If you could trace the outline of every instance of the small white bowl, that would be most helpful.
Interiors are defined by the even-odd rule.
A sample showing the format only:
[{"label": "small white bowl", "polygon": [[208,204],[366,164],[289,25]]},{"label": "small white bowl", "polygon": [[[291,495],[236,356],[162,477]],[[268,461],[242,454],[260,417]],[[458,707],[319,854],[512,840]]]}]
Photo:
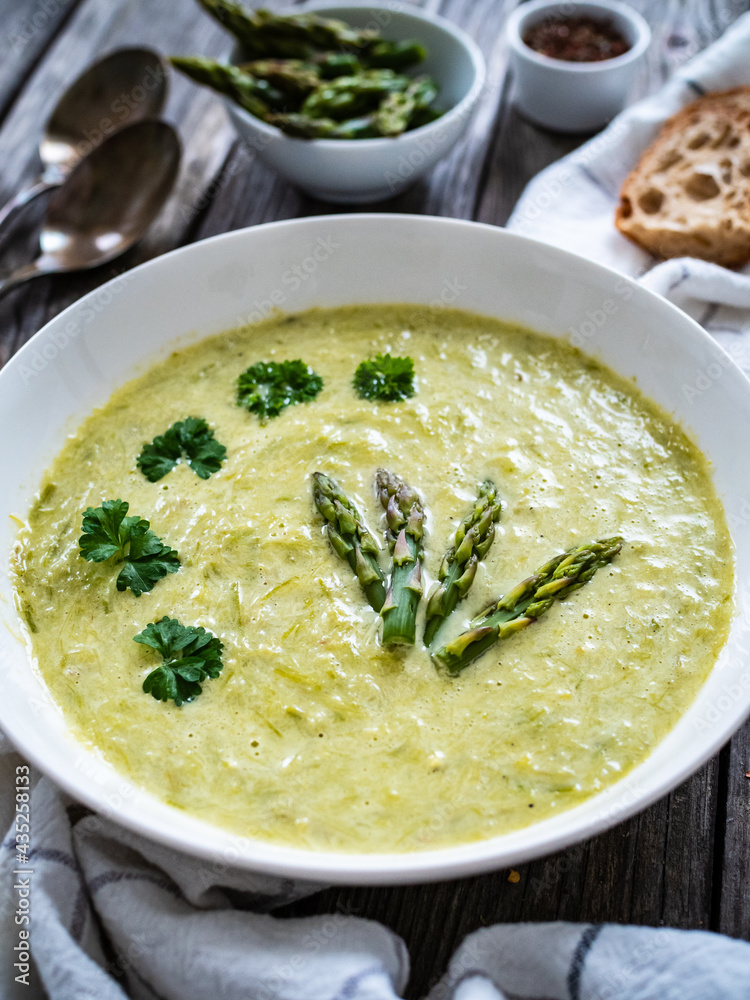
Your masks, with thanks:
[{"label": "small white bowl", "polygon": [[[450,151],[465,131],[483,88],[486,70],[482,54],[470,37],[446,19],[397,4],[360,6],[311,3],[295,10],[314,11],[341,19],[358,28],[377,27],[385,39],[397,41],[415,39],[423,43],[428,53],[425,62],[416,67],[416,73],[429,75],[438,82],[440,90],[436,106],[447,111],[440,119],[395,138],[344,140],[308,140],[291,137],[253,116],[227,98],[226,105],[239,135],[261,159],[291,182],[316,197],[335,203],[367,203],[389,198],[406,188]],[[242,59],[238,47],[232,54],[233,59]]]},{"label": "small white bowl", "polygon": [[[651,41],[650,28],[642,16],[625,4],[617,2],[580,2],[533,0],[517,8],[508,21],[507,30],[510,49],[510,62],[516,85],[515,103],[521,113],[535,123],[557,131],[580,133],[594,131],[609,122],[624,107],[639,64]],[[575,62],[552,58],[534,51],[522,40],[528,29],[551,16],[560,18],[586,16],[608,21],[622,34],[631,47],[623,55],[598,62]]]}]

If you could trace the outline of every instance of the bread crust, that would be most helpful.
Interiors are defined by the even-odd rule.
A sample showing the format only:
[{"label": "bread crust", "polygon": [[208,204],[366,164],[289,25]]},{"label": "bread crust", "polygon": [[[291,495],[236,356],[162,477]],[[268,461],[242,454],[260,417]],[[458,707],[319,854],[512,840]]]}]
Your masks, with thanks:
[{"label": "bread crust", "polygon": [[740,87],[703,97],[687,106],[669,119],[624,182],[615,216],[615,224],[622,233],[656,257],[692,256],[728,267],[742,266],[750,261],[750,87]]}]

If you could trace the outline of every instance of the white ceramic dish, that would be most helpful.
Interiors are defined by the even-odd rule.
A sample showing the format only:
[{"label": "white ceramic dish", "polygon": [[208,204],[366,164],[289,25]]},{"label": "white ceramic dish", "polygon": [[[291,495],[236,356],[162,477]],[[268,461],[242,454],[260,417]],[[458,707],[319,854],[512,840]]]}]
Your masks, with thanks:
[{"label": "white ceramic dish", "polygon": [[[584,133],[600,128],[621,111],[625,104],[640,62],[650,44],[651,34],[649,26],[640,14],[625,4],[610,0],[595,2],[570,2],[566,0],[533,0],[518,6],[509,19],[507,29],[510,51],[510,63],[515,79],[515,102],[522,114],[540,125],[558,131]],[[610,22],[619,30],[630,45],[630,49],[621,56],[598,62],[572,62],[548,57],[533,50],[523,42],[523,36],[533,25],[550,18],[562,18],[587,16]]]},{"label": "white ceramic dish", "polygon": [[[351,140],[307,140],[290,137],[250,114],[228,99],[225,103],[239,135],[261,159],[292,183],[319,198],[336,203],[373,202],[394,196],[429,170],[452,149],[465,131],[484,87],[485,65],[481,52],[469,36],[447,19],[395,2],[384,5],[340,5],[318,2],[294,10],[314,11],[345,20],[354,27],[379,29],[385,39],[396,41],[415,39],[423,43],[428,53],[427,59],[414,72],[429,75],[438,82],[441,91],[435,105],[448,110],[439,120],[397,137]],[[238,59],[242,56],[238,47],[231,58]]]},{"label": "white ceramic dish", "polygon": [[[0,466],[5,470],[0,487],[0,608],[6,628],[0,631],[0,725],[24,754],[64,788],[97,811],[170,846],[217,862],[303,878],[351,883],[389,883],[434,880],[516,864],[598,833],[665,794],[710,757],[739,725],[750,710],[750,666],[747,659],[750,598],[750,465],[736,442],[750,438],[750,383],[709,336],[676,308],[614,272],[560,250],[492,227],[452,220],[390,215],[345,215],[284,222],[234,232],[183,248],[132,270],[89,294],[50,322],[0,372]],[[616,785],[575,808],[523,830],[478,843],[416,854],[368,855],[314,853],[240,838],[183,814],[138,789],[74,740],[33,668],[21,640],[6,567],[17,527],[8,515],[25,515],[42,473],[71,430],[116,387],[174,347],[176,338],[192,341],[265,315],[274,307],[293,312],[317,305],[399,301],[445,304],[515,321],[572,341],[625,376],[634,377],[645,393],[677,416],[710,459],[736,546],[738,611],[727,646],[692,708],[645,762]]]}]

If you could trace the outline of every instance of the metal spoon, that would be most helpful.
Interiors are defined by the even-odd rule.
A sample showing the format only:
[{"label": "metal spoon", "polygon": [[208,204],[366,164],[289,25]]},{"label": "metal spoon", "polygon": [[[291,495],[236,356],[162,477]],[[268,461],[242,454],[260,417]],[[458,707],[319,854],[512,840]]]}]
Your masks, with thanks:
[{"label": "metal spoon", "polygon": [[41,275],[94,268],[123,253],[143,236],[169,194],[176,178],[181,154],[179,140],[173,127],[162,121],[148,121],[134,124],[116,133],[98,146],[75,166],[64,183],[50,195],[45,221],[40,236],[41,256],[0,280],[0,296],[21,283]]},{"label": "metal spoon", "polygon": [[44,170],[33,184],[10,199],[0,210],[0,228],[14,211],[42,193],[62,183],[79,160],[115,131],[141,120],[158,117],[166,99],[168,78],[166,65],[158,54],[143,48],[123,48],[113,52],[89,68],[65,91],[48,121],[39,151]]}]

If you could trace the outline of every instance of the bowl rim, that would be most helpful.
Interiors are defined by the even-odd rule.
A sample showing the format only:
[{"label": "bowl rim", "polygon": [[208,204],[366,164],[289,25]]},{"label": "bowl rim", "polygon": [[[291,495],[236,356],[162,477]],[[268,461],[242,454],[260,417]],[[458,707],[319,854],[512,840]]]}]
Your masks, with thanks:
[{"label": "bowl rim", "polygon": [[[506,28],[508,40],[514,54],[532,64],[562,73],[583,74],[598,74],[618,69],[641,58],[651,43],[651,29],[641,14],[627,4],[614,0],[550,0],[532,0],[517,7],[509,17]],[[636,35],[636,41],[629,50],[619,56],[596,62],[576,62],[551,57],[535,51],[523,41],[522,32],[529,17],[541,11],[575,7],[597,8],[603,15],[616,14],[631,23]]]},{"label": "bowl rim", "polygon": [[[474,77],[470,89],[459,102],[449,109],[438,119],[395,137],[379,137],[356,139],[305,139],[290,135],[256,117],[227,97],[222,98],[226,105],[240,118],[268,140],[276,139],[325,150],[340,148],[366,148],[380,147],[385,143],[394,148],[412,141],[416,137],[423,138],[439,132],[449,120],[466,117],[470,114],[485,85],[487,71],[484,56],[475,41],[459,26],[443,16],[416,7],[412,8],[397,2],[382,4],[363,2],[336,3],[331,0],[311,0],[292,10],[296,13],[351,9],[382,11],[398,14],[418,22],[428,22],[453,37],[466,51],[472,63]],[[232,61],[240,46],[237,41],[232,48],[230,57]]]},{"label": "bowl rim", "polygon": [[[531,824],[526,828],[478,841],[407,853],[358,853],[315,851],[240,836],[167,805],[132,782],[107,762],[98,761],[122,783],[131,785],[140,797],[168,809],[172,824],[152,818],[135,804],[108,805],[86,773],[59,761],[50,749],[26,748],[23,724],[0,706],[3,730],[22,755],[73,797],[120,825],[160,844],[215,864],[320,883],[374,885],[414,884],[468,876],[543,857],[592,837],[638,813],[679,785],[717,752],[750,714],[750,695],[720,718],[698,753],[649,778],[645,788],[637,776],[651,755],[599,795],[618,788],[622,794],[616,807],[580,819],[579,811],[598,798],[597,794],[555,816]],[[414,214],[369,212],[310,217],[276,221],[219,234],[173,250],[134,267],[129,275],[157,270],[163,261],[203,252],[221,242],[241,243],[251,233],[318,226],[323,219],[334,225],[403,225],[483,231],[548,255],[553,260],[621,281],[637,296],[650,302],[653,311],[672,318],[726,361],[726,367],[740,375],[750,395],[750,380],[727,353],[698,323],[673,304],[617,270],[533,238],[475,221]],[[122,278],[116,276],[72,303],[35,333],[0,371],[0,390],[48,329],[63,323]],[[509,835],[535,832],[528,847],[501,847]],[[66,723],[66,733],[86,760],[97,762],[96,753],[77,741]],[[26,645],[27,669],[35,670]],[[571,828],[555,829],[566,818]],[[222,860],[232,851],[233,862]],[[15,641],[9,633],[5,641]]]}]

